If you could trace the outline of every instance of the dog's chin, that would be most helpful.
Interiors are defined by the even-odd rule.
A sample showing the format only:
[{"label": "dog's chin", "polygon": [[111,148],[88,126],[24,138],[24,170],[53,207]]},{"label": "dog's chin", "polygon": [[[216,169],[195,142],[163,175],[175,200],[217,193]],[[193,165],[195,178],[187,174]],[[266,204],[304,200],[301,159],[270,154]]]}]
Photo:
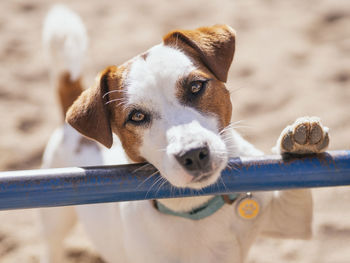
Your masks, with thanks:
[{"label": "dog's chin", "polygon": [[216,172],[210,173],[209,174],[207,173],[193,178],[191,182],[186,185],[187,188],[197,189],[198,190],[206,187],[216,183],[218,180],[221,174],[221,170]]},{"label": "dog's chin", "polygon": [[178,168],[174,174],[164,173],[163,174],[161,170],[161,175],[173,186],[177,188],[189,188],[198,190],[206,187],[216,183],[221,175],[221,171],[225,168],[226,162],[222,162],[213,169],[204,173],[201,173],[195,176],[187,172],[182,169]]},{"label": "dog's chin", "polygon": [[198,176],[192,177],[192,180],[185,186],[188,188],[197,189],[201,189],[217,183],[221,175],[222,170],[223,171],[227,164],[227,159],[221,159],[220,161],[216,160],[216,165],[212,164],[212,169],[211,171],[200,174]]}]

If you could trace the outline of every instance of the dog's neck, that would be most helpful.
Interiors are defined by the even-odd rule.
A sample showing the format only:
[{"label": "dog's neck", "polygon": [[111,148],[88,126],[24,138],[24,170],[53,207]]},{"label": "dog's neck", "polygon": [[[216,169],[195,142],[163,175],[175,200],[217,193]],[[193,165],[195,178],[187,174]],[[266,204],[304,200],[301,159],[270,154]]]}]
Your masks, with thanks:
[{"label": "dog's neck", "polygon": [[171,210],[172,210],[176,212],[187,212],[192,211],[192,210],[201,206],[209,201],[214,196],[199,196],[195,197],[188,197],[178,198],[160,199],[156,200]]}]

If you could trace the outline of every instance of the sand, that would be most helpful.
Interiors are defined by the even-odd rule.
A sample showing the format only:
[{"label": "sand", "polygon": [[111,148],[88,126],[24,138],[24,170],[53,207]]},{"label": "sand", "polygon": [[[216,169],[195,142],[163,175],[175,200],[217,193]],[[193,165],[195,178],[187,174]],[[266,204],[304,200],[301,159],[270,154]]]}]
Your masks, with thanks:
[{"label": "sand", "polygon": [[[245,137],[267,153],[274,144],[282,128],[300,116],[318,115],[331,131],[331,149],[350,149],[350,2],[346,0],[256,0],[188,1],[184,0],[170,1],[143,0],[115,1],[102,0],[96,1],[67,1],[67,5],[80,14],[87,26],[90,38],[89,58],[84,72],[86,85],[90,86],[97,72],[108,65],[119,64],[160,42],[162,35],[175,28],[192,28],[226,22],[237,30],[237,49],[234,62],[231,68],[227,85],[231,91],[234,108],[233,121],[242,120],[238,129]],[[0,170],[28,169],[39,167],[42,153],[50,134],[62,121],[53,89],[50,84],[48,67],[41,47],[41,31],[43,18],[53,2],[41,0],[16,1],[12,0],[1,0],[0,8]],[[350,191],[347,186],[342,188],[314,189],[315,210],[313,239],[306,241],[259,238],[252,250],[248,262],[350,262]],[[43,249],[39,234],[39,225],[35,210],[16,210],[0,212],[0,262],[38,262]],[[93,251],[82,230],[78,225],[66,242],[67,262],[102,262]]]}]

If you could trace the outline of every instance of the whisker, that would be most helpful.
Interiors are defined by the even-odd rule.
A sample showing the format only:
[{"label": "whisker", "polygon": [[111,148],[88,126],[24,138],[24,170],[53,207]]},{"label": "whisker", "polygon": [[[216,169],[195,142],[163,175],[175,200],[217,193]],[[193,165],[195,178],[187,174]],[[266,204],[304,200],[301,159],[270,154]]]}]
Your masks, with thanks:
[{"label": "whisker", "polygon": [[151,164],[149,163],[147,163],[141,166],[142,167],[137,168],[133,171],[132,172],[133,175],[134,173],[147,167],[147,166],[151,166]]},{"label": "whisker", "polygon": [[236,168],[231,165],[232,164],[227,163],[226,167],[230,168],[228,169],[231,170],[238,170]]},{"label": "whisker", "polygon": [[220,135],[231,129],[240,128],[251,128],[254,126],[242,125],[237,125],[239,124],[243,122],[244,122],[244,120],[240,120],[238,121],[232,122],[229,124],[219,132],[219,136]]},{"label": "whisker", "polygon": [[105,105],[118,101],[122,101],[123,104],[123,102],[126,103],[124,98],[116,98],[118,99],[113,99],[106,102]]},{"label": "whisker", "polygon": [[112,93],[118,92],[125,93],[125,91],[123,90],[111,90],[113,91],[109,91],[105,93],[102,97],[103,98],[104,98],[108,95]]},{"label": "whisker", "polygon": [[235,126],[231,128],[236,129],[253,129],[254,127],[253,126],[249,126],[245,125],[246,126],[241,125],[239,126]]},{"label": "whisker", "polygon": [[227,164],[227,166],[228,166],[230,170],[239,171],[239,168],[234,166],[235,165]]},{"label": "whisker", "polygon": [[229,94],[231,95],[236,92],[242,89],[247,88],[243,86],[241,87],[239,87],[232,90],[229,90]]},{"label": "whisker", "polygon": [[152,175],[147,176],[147,178],[140,183],[137,187],[138,188],[141,186],[147,181],[154,176],[158,174],[156,173],[159,173],[159,171],[157,171],[151,174]]},{"label": "whisker", "polygon": [[[239,120],[237,121],[231,121],[228,126],[231,125],[232,125],[244,122],[246,120]],[[227,127],[227,126],[226,125],[226,127]]]},{"label": "whisker", "polygon": [[162,186],[166,183],[167,183],[167,180],[163,178],[164,180],[160,185],[157,190],[155,195],[157,195]]},{"label": "whisker", "polygon": [[163,178],[161,177],[159,177],[151,186],[147,192],[145,198],[147,198],[148,194],[155,185],[160,182]]},{"label": "whisker", "polygon": [[224,187],[227,192],[228,190],[226,186],[222,177],[221,176],[219,177],[220,181]]}]

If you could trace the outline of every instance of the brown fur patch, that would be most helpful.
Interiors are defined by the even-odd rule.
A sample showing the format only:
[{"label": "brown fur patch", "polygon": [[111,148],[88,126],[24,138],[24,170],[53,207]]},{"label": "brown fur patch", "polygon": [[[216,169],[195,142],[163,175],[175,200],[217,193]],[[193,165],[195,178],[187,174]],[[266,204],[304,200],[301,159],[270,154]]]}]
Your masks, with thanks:
[{"label": "brown fur patch", "polygon": [[111,113],[111,123],[113,132],[118,136],[122,144],[125,151],[130,159],[136,162],[143,162],[146,160],[139,155],[139,148],[142,142],[139,132],[140,128],[124,123],[128,116],[129,110],[124,107],[124,103],[126,103],[125,90],[126,88],[123,82],[123,72],[127,69],[130,64],[126,62],[125,66],[121,67],[119,71],[115,71],[109,75],[108,83],[109,91],[109,101],[114,101],[108,105]]},{"label": "brown fur patch", "polygon": [[169,33],[163,38],[165,45],[168,45],[183,48],[186,50],[192,49],[191,53],[196,52],[197,56],[208,69],[215,75],[217,79],[223,82],[226,82],[229,69],[233,59],[235,48],[235,33],[232,28],[226,25],[216,25],[211,27],[203,27],[193,30],[176,30]]},{"label": "brown fur patch", "polygon": [[[231,120],[232,110],[232,106],[229,92],[226,88],[223,82],[217,80],[213,77],[212,73],[207,70],[203,65],[195,65],[199,69],[195,72],[194,72],[184,80],[179,80],[177,84],[176,91],[176,96],[180,102],[182,104],[193,107],[199,111],[208,114],[213,114],[218,117],[219,121],[219,128],[220,130],[229,125]],[[189,89],[190,82],[199,78],[210,79],[207,84],[203,92],[194,98],[190,98]]]},{"label": "brown fur patch", "polygon": [[83,91],[83,88],[81,84],[81,80],[79,79],[75,81],[71,81],[71,77],[69,72],[65,72],[61,73],[58,79],[58,95],[63,115],[65,117],[66,113],[75,100],[76,100]]},{"label": "brown fur patch", "polygon": [[125,119],[127,118],[128,110],[124,108],[125,94],[124,78],[123,74],[130,63],[126,63],[124,66],[117,67],[113,66],[107,68],[101,73],[96,85],[83,92],[70,109],[67,114],[67,122],[84,135],[97,141],[110,148],[112,144],[112,131],[118,135],[129,158],[136,162],[141,162],[145,161],[139,154],[139,147],[141,144],[141,139],[138,132],[137,127],[132,127],[129,125],[125,125]]},{"label": "brown fur patch", "polygon": [[145,60],[146,60],[149,54],[148,52],[145,52],[140,55],[142,59],[143,58]]},{"label": "brown fur patch", "polygon": [[108,92],[108,76],[113,67],[105,69],[100,75],[98,82],[92,87],[84,91],[68,110],[66,120],[70,125],[84,135],[97,141],[109,148],[112,146],[112,134],[109,117],[110,118],[104,95]]},{"label": "brown fur patch", "polygon": [[[233,58],[235,47],[235,34],[228,26],[216,26],[212,27],[201,28],[194,30],[178,30],[171,32],[163,38],[166,45],[174,46],[181,49],[192,61],[198,70],[189,75],[185,81],[180,79],[178,82],[176,95],[181,103],[195,108],[201,112],[215,114],[219,119],[220,130],[230,124],[232,112],[232,106],[229,92],[226,88],[223,82],[227,80],[228,71]],[[189,100],[188,87],[189,83],[197,78],[202,79],[210,79],[204,92],[194,99]]]}]

